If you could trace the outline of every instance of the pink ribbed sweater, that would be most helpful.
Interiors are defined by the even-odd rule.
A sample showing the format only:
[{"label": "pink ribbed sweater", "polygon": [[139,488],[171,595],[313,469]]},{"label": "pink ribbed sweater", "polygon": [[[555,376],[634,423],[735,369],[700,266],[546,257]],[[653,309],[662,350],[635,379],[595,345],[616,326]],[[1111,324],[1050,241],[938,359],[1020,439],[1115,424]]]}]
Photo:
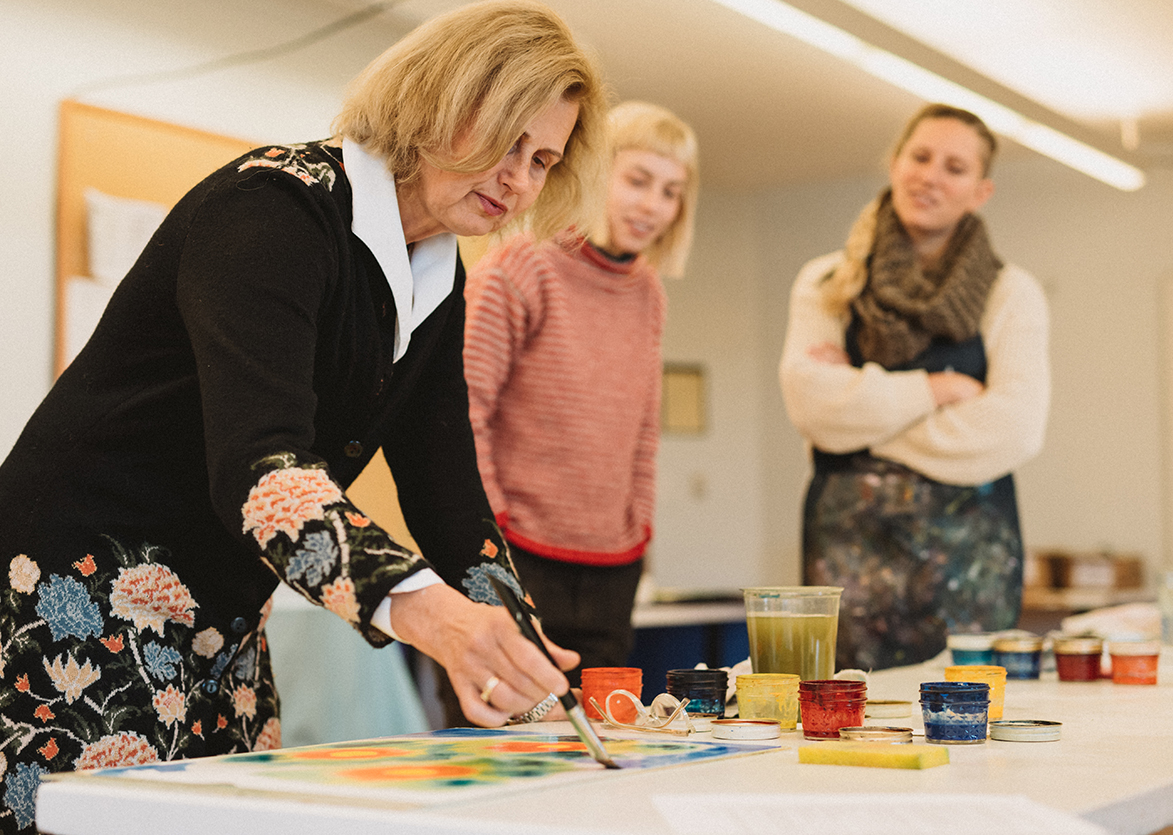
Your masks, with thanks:
[{"label": "pink ribbed sweater", "polygon": [[479,465],[488,498],[508,540],[545,557],[581,564],[618,566],[640,558],[651,535],[654,509],[655,458],[659,441],[661,342],[667,300],[657,272],[642,258],[618,265],[569,233],[556,241],[539,244],[521,235],[485,255],[469,275],[465,292],[467,307],[464,360]]}]

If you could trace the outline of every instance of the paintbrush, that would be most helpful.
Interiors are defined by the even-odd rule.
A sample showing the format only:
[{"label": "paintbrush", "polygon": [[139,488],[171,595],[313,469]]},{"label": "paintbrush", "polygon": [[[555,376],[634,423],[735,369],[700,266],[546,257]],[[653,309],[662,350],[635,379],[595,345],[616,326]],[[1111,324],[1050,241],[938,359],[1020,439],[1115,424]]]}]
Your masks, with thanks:
[{"label": "paintbrush", "polygon": [[[601,741],[572,692],[569,690],[559,699],[578,736],[594,759],[608,768],[620,768],[609,756]],[[515,593],[509,586],[492,575],[488,575],[489,580],[503,604],[510,613],[524,636],[538,647],[555,666],[557,666]]]}]

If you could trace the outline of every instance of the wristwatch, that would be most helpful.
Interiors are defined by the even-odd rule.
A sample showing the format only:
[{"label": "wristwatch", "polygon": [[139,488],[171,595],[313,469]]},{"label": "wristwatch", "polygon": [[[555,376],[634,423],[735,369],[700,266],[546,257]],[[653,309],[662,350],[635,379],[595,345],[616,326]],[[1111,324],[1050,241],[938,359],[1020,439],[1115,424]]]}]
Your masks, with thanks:
[{"label": "wristwatch", "polygon": [[507,723],[511,725],[529,723],[538,721],[548,713],[558,702],[558,697],[552,693],[532,708],[525,712],[516,716],[510,718]]}]

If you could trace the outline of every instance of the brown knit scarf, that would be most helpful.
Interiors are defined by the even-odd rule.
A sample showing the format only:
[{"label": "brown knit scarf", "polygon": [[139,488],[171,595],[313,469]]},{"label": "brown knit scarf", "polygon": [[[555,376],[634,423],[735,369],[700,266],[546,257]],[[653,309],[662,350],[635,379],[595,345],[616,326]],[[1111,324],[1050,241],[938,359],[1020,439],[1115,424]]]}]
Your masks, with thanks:
[{"label": "brown knit scarf", "polygon": [[882,195],[874,210],[874,235],[866,285],[851,304],[859,322],[858,343],[863,358],[891,369],[917,357],[938,336],[957,343],[976,335],[990,288],[1003,264],[992,250],[982,219],[971,213],[962,217],[939,261],[931,270],[922,270],[911,240],[892,207],[890,191]]}]

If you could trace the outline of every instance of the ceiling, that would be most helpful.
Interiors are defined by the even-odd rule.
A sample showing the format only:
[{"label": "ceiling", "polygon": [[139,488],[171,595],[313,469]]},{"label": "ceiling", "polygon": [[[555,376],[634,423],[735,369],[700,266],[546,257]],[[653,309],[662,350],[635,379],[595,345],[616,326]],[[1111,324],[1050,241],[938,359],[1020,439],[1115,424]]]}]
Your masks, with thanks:
[{"label": "ceiling", "polygon": [[[753,189],[880,172],[891,140],[922,101],[857,68],[709,0],[545,0],[598,55],[617,99],[642,98],[666,105],[694,126],[700,139],[705,184],[730,189]],[[1173,1],[1156,0],[793,0],[793,4],[819,17],[845,22],[860,36],[906,57],[929,57],[1006,94],[1030,100],[1039,113],[1050,114],[1107,151],[1124,153],[1147,169],[1173,166]],[[460,5],[462,0],[399,0],[381,18],[403,31],[431,16]],[[322,0],[338,7],[365,7],[365,0]],[[1004,152],[1010,157],[1034,153],[1013,145]]]}]

